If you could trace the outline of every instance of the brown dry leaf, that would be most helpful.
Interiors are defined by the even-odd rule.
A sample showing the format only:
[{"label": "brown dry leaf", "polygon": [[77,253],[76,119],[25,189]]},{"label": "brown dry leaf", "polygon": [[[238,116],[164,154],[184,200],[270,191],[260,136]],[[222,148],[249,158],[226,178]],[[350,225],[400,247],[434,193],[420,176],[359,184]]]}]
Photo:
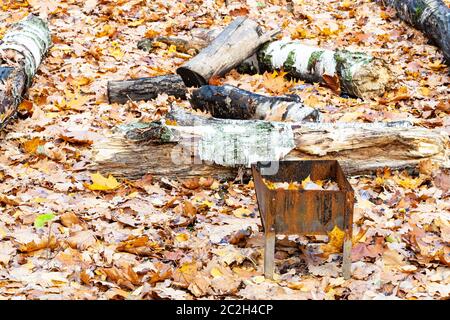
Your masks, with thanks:
[{"label": "brown dry leaf", "polygon": [[450,102],[448,101],[440,101],[437,105],[436,107],[437,109],[446,113],[450,113]]},{"label": "brown dry leaf", "polygon": [[72,212],[65,212],[67,213],[63,213],[60,217],[61,224],[66,227],[70,227],[74,225],[80,224],[80,222],[81,222],[77,216],[77,215]]},{"label": "brown dry leaf", "polygon": [[385,104],[393,102],[398,102],[404,100],[409,100],[411,97],[410,93],[408,91],[407,87],[403,86],[398,89],[388,94],[388,97],[380,99],[379,102],[383,104]]},{"label": "brown dry leaf", "polygon": [[422,174],[429,176],[433,173],[438,166],[436,163],[432,163],[434,162],[430,159],[426,159],[428,160],[423,160],[419,162],[419,172]]},{"label": "brown dry leaf", "polygon": [[18,108],[18,112],[23,115],[32,115],[33,104],[31,101],[27,100],[23,100],[19,105]]},{"label": "brown dry leaf", "polygon": [[200,177],[199,182],[200,186],[203,188],[211,188],[215,181],[212,177],[206,177],[208,178]]},{"label": "brown dry leaf", "polygon": [[239,247],[245,247],[247,243],[248,238],[249,239],[253,232],[251,227],[246,228],[248,229],[243,229],[236,232],[232,235],[230,237],[228,241],[231,244],[235,245]]},{"label": "brown dry leaf", "polygon": [[158,253],[162,251],[162,248],[156,242],[150,241],[147,236],[137,237],[132,239],[121,242],[117,247],[117,251],[122,252],[126,252],[134,254],[141,256],[148,256],[153,257],[153,256],[157,257]]},{"label": "brown dry leaf", "polygon": [[37,243],[33,241],[30,242],[25,244],[20,244],[18,250],[23,253],[29,253],[43,249],[49,248],[50,249],[54,249],[58,246],[58,242],[54,236],[50,236],[50,242],[48,239],[44,239]]},{"label": "brown dry leaf", "polygon": [[441,170],[437,172],[436,175],[434,179],[434,183],[436,186],[436,187],[441,189],[445,192],[448,192],[450,189],[450,172],[446,170]]},{"label": "brown dry leaf", "polygon": [[198,271],[197,272],[198,267],[196,262],[189,262],[191,263],[185,262],[187,263],[184,263],[178,268],[174,271],[173,276],[173,280],[178,284],[186,288],[188,287],[190,283],[192,283],[197,275]]},{"label": "brown dry leaf", "polygon": [[120,286],[132,290],[134,290],[136,286],[141,284],[141,280],[139,276],[133,269],[129,264],[120,269],[116,267],[106,268],[101,268],[97,271],[105,275],[110,280],[116,283]]},{"label": "brown dry leaf", "polygon": [[190,201],[186,200],[183,203],[183,216],[190,218],[191,218],[195,217],[197,213],[197,209],[196,208]]},{"label": "brown dry leaf", "polygon": [[339,77],[336,75],[332,76],[325,74],[322,77],[327,86],[335,93],[339,95],[341,93]]},{"label": "brown dry leaf", "polygon": [[9,262],[13,257],[16,251],[16,250],[13,245],[10,241],[4,241],[0,242],[0,265],[7,266]]},{"label": "brown dry leaf", "polygon": [[84,250],[95,245],[96,241],[95,235],[94,235],[92,231],[88,230],[83,230],[85,231],[79,231],[72,233],[70,237],[67,240],[67,241],[71,248],[75,249]]},{"label": "brown dry leaf", "polygon": [[87,274],[85,270],[82,270],[80,273],[80,280],[81,280],[83,284],[88,285],[90,285],[91,279],[91,277]]},{"label": "brown dry leaf", "polygon": [[18,206],[19,204],[19,202],[10,196],[4,195],[5,194],[0,194],[0,204],[5,205]]},{"label": "brown dry leaf", "polygon": [[193,179],[188,179],[182,182],[183,187],[188,188],[186,189],[194,190],[200,187],[200,183],[199,178],[191,178]]},{"label": "brown dry leaf", "polygon": [[352,248],[352,261],[358,261],[366,257],[372,258],[376,258],[380,255],[382,254],[384,247],[384,238],[382,237],[377,237],[374,244],[367,243],[356,243]]},{"label": "brown dry leaf", "polygon": [[235,16],[233,17],[240,16],[247,16],[249,14],[249,10],[245,7],[239,7],[241,8],[236,8],[232,10],[229,11],[230,16]]},{"label": "brown dry leaf", "polygon": [[213,75],[208,81],[208,84],[211,85],[215,86],[219,86],[223,85],[223,80],[225,80],[221,77],[217,75]]},{"label": "brown dry leaf", "polygon": [[159,262],[155,264],[155,269],[156,267],[157,271],[155,271],[150,274],[150,278],[149,283],[153,285],[159,282],[163,281],[172,277],[172,267],[169,265],[167,265]]},{"label": "brown dry leaf", "polygon": [[206,275],[200,274],[195,277],[194,278],[190,284],[189,283],[188,290],[196,297],[200,297],[204,296],[209,293],[210,289],[211,281]]},{"label": "brown dry leaf", "polygon": [[86,130],[78,130],[74,131],[68,131],[60,135],[60,138],[69,143],[77,145],[91,145],[96,136],[92,131]]},{"label": "brown dry leaf", "polygon": [[383,260],[384,264],[389,266],[398,267],[405,266],[406,262],[404,261],[404,257],[398,252],[394,250],[388,249],[386,249],[383,254]]}]

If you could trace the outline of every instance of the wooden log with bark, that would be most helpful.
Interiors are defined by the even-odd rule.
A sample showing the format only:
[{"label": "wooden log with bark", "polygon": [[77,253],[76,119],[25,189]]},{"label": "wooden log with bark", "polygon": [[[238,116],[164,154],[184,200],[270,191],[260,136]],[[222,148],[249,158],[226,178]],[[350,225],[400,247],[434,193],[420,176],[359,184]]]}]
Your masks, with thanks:
[{"label": "wooden log with bark", "polygon": [[50,46],[51,42],[50,33],[46,22],[39,18],[31,14],[26,18],[12,26],[10,30],[5,34],[0,45],[0,129],[4,128],[10,119],[14,117],[24,92],[30,85],[44,55]]},{"label": "wooden log with bark", "polygon": [[448,63],[450,63],[450,8],[441,0],[383,0],[383,3],[395,9],[399,18],[403,20],[424,33],[426,37],[427,37],[441,49]]},{"label": "wooden log with bark", "polygon": [[139,178],[148,172],[156,177],[185,178],[204,176],[212,176],[220,178],[234,178],[240,166],[248,167],[251,162],[284,159],[338,159],[347,174],[358,174],[370,172],[386,167],[394,169],[413,168],[422,160],[431,159],[443,167],[449,167],[448,148],[448,136],[436,130],[414,127],[406,122],[367,124],[353,123],[294,123],[272,122],[257,120],[238,120],[207,118],[175,108],[165,117],[170,120],[147,123],[136,123],[118,127],[112,135],[105,135],[104,140],[93,143],[94,157],[90,169],[99,171],[130,179]]},{"label": "wooden log with bark", "polygon": [[290,76],[310,82],[319,82],[327,85],[336,91],[341,91],[347,94],[358,97],[367,98],[379,96],[383,94],[393,81],[390,69],[386,63],[382,60],[360,52],[352,52],[345,50],[330,50],[308,46],[303,44],[299,41],[293,41],[289,39],[285,39],[268,43],[259,50],[258,55],[258,61],[262,70],[278,70],[282,69],[290,74]]},{"label": "wooden log with bark", "polygon": [[229,85],[219,86],[210,86],[208,85],[194,90],[191,95],[190,101],[193,108],[203,111],[208,111],[214,118],[233,119],[253,119],[296,122],[305,121],[320,121],[320,114],[318,110],[304,105],[299,96],[295,95],[277,96],[274,97],[257,94]]},{"label": "wooden log with bark", "polygon": [[264,33],[259,25],[253,20],[243,17],[238,17],[229,25],[211,42],[209,46],[203,49],[200,53],[177,69],[177,73],[181,76],[186,86],[191,87],[198,87],[208,84],[209,79],[215,76],[221,76],[237,66],[257,51],[261,45],[273,39],[279,30]]},{"label": "wooden log with bark", "polygon": [[156,98],[160,94],[166,93],[167,94],[182,99],[186,99],[187,89],[185,86],[183,81],[179,75],[171,74],[161,76],[141,78],[128,80],[112,81],[108,81],[107,86],[107,94],[110,103],[124,103],[129,100],[135,101],[146,100],[150,100]]},{"label": "wooden log with bark", "polygon": [[[319,82],[348,94],[360,97],[372,97],[382,95],[389,86],[393,80],[389,69],[383,61],[363,53],[349,52],[344,50],[335,52],[328,50],[306,46],[297,41],[282,40],[269,43],[256,53],[240,63],[237,68],[240,73],[256,73],[262,70],[272,71],[282,69],[289,71],[289,75],[298,78],[311,82]],[[156,97],[158,93],[173,92],[176,98],[183,98],[186,93],[181,90],[180,79],[171,75],[147,78],[115,81],[108,82],[108,95],[110,102],[125,103],[128,99],[136,101],[152,99]],[[217,32],[207,36],[203,35],[199,41],[194,41],[196,50],[207,44]],[[165,43],[172,44],[181,42],[180,38],[164,37]],[[184,40],[183,47],[193,49],[188,45],[188,41]]]}]

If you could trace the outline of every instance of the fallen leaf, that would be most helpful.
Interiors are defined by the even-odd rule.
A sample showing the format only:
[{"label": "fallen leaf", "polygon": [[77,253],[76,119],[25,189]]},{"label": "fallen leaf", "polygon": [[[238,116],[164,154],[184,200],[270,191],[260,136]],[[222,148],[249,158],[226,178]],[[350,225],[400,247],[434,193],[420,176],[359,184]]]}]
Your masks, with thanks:
[{"label": "fallen leaf", "polygon": [[80,224],[80,220],[75,213],[71,212],[65,212],[58,218],[61,220],[61,224],[65,227],[70,227],[77,224]]},{"label": "fallen leaf", "polygon": [[86,230],[82,231],[79,231],[72,233],[70,237],[67,240],[67,241],[71,248],[75,249],[84,250],[92,246],[96,243],[96,239],[92,231]]},{"label": "fallen leaf", "polygon": [[233,215],[239,218],[245,218],[250,216],[252,212],[252,211],[247,208],[241,207],[240,208],[233,210]]},{"label": "fallen leaf", "polygon": [[345,236],[345,232],[341,230],[338,226],[334,226],[334,227],[328,234],[329,239],[327,244],[322,245],[321,248],[325,256],[327,256],[330,254],[335,253],[342,252],[342,249],[344,241]]},{"label": "fallen leaf", "polygon": [[96,173],[91,175],[92,184],[86,186],[91,190],[106,191],[117,189],[120,185],[120,183],[111,175],[109,175],[107,179],[99,173],[98,172]]},{"label": "fallen leaf", "polygon": [[55,217],[56,216],[52,213],[47,213],[49,214],[42,214],[36,217],[35,221],[34,222],[34,226],[37,228],[41,228],[48,222],[52,221]]},{"label": "fallen leaf", "polygon": [[44,146],[46,142],[37,137],[23,143],[23,147],[24,151],[30,154],[42,154],[43,152],[43,146]]}]

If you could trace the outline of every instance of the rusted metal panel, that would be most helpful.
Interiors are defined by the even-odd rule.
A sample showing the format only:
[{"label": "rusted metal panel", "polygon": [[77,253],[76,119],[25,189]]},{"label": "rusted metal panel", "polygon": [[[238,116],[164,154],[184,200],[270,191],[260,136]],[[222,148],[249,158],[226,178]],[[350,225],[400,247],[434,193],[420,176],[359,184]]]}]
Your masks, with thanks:
[{"label": "rusted metal panel", "polygon": [[[343,230],[350,228],[352,224],[354,191],[344,175],[337,161],[332,160],[310,161],[282,161],[278,163],[279,168],[276,173],[264,174],[262,168],[267,167],[267,163],[258,163],[252,166],[258,204],[263,224],[269,215],[273,215],[275,223],[275,232],[283,234],[325,234],[330,231],[336,226]],[[324,190],[286,190],[282,189],[270,190],[264,182],[263,178],[276,182],[302,181],[309,175],[314,180],[334,179],[339,187],[340,191]]]}]

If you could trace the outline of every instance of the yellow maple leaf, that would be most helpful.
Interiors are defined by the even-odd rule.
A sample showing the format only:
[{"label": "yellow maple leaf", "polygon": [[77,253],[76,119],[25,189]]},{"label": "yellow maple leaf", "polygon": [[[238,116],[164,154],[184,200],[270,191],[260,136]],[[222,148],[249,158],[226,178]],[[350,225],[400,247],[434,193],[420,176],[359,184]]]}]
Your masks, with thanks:
[{"label": "yellow maple leaf", "polygon": [[183,242],[188,240],[189,239],[189,235],[184,233],[179,233],[181,234],[176,235],[176,237],[175,237],[178,242]]},{"label": "yellow maple leaf", "polygon": [[299,186],[294,183],[295,182],[290,182],[287,189],[290,190],[299,190]]},{"label": "yellow maple leaf", "polygon": [[111,175],[109,175],[107,179],[98,172],[96,173],[91,175],[92,184],[86,186],[91,190],[104,191],[113,190],[119,187],[120,183]]},{"label": "yellow maple leaf", "polygon": [[240,207],[242,208],[235,209],[233,212],[234,215],[239,218],[244,218],[250,216],[250,215],[252,212],[252,211],[246,208]]},{"label": "yellow maple leaf", "polygon": [[273,190],[277,189],[276,188],[275,184],[271,181],[264,179],[264,182],[268,189]]},{"label": "yellow maple leaf", "polygon": [[216,267],[215,267],[211,269],[210,274],[215,278],[222,277],[223,275],[221,271]]},{"label": "yellow maple leaf", "polygon": [[80,94],[80,92],[76,92],[72,93],[66,89],[65,94],[66,96],[61,103],[57,103],[56,105],[59,109],[64,110],[84,111],[84,106],[90,99],[90,97],[85,95]]},{"label": "yellow maple leaf", "polygon": [[190,263],[183,263],[183,264],[178,270],[182,273],[186,275],[192,275],[196,273],[197,269],[196,263],[194,262]]},{"label": "yellow maple leaf", "polygon": [[128,23],[128,26],[133,27],[139,26],[143,24],[145,21],[145,19],[141,19]]},{"label": "yellow maple leaf", "polygon": [[429,96],[430,94],[430,89],[426,87],[419,87],[420,93],[424,96]]},{"label": "yellow maple leaf", "polygon": [[177,50],[176,46],[172,44],[172,45],[169,46],[168,51],[169,53],[173,53],[177,52]]},{"label": "yellow maple leaf", "polygon": [[175,126],[177,126],[177,121],[175,120],[170,119],[166,119],[165,122],[166,125]]},{"label": "yellow maple leaf", "polygon": [[415,189],[420,186],[423,182],[423,179],[419,177],[415,178],[412,178],[407,176],[399,177],[395,176],[394,179],[395,182],[399,185],[405,188],[410,189]]},{"label": "yellow maple leaf", "polygon": [[81,77],[76,78],[73,80],[73,84],[78,87],[90,84],[94,79],[90,77],[83,76],[79,76]]},{"label": "yellow maple leaf", "polygon": [[334,227],[328,234],[329,239],[328,243],[321,246],[321,248],[325,256],[328,256],[329,254],[341,252],[342,250],[343,245],[345,236],[345,232],[341,230],[338,226],[334,226]]},{"label": "yellow maple leaf", "polygon": [[314,183],[321,187],[323,187],[324,181],[325,180],[315,180]]},{"label": "yellow maple leaf", "polygon": [[106,36],[110,37],[113,36],[116,31],[116,29],[115,27],[108,24],[106,24],[105,26],[104,24],[102,31],[98,32],[96,35],[96,37],[102,37]]},{"label": "yellow maple leaf", "polygon": [[309,174],[304,180],[302,180],[301,184],[303,189],[305,189],[308,183],[311,182],[311,181]]},{"label": "yellow maple leaf", "polygon": [[114,41],[110,44],[112,45],[109,49],[109,51],[110,55],[114,57],[115,59],[119,61],[123,58],[124,54],[124,53],[121,49],[119,45],[116,41]]}]

